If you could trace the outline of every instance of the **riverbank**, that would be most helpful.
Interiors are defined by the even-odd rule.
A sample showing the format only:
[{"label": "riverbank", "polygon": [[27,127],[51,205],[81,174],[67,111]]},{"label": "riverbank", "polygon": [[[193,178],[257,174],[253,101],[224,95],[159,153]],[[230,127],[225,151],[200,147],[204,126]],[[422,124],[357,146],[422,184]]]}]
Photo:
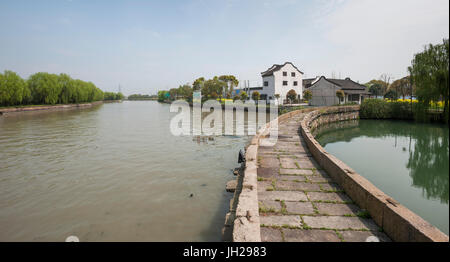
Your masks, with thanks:
[{"label": "riverbank", "polygon": [[99,101],[88,103],[73,104],[51,105],[31,105],[27,106],[9,107],[0,108],[0,115],[13,114],[33,111],[50,110],[62,110],[79,109],[86,108],[106,103],[122,102],[122,100],[106,100],[104,101]]}]

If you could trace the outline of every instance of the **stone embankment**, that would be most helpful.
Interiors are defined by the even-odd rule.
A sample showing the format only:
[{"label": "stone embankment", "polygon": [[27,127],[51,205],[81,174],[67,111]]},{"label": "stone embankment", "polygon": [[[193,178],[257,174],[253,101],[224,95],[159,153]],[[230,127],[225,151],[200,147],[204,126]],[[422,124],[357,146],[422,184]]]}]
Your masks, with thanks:
[{"label": "stone embankment", "polygon": [[[90,107],[104,103],[104,101],[97,101],[90,103],[74,104],[52,105],[32,106],[20,107],[16,107],[0,108],[0,115],[4,115],[9,114],[27,112],[35,111],[50,110],[60,110],[75,109],[86,108]],[[118,101],[113,101],[116,102],[120,102]]]},{"label": "stone embankment", "polygon": [[266,142],[270,123],[258,132],[247,148],[246,155],[247,161],[235,184],[236,190],[230,211],[227,215],[226,227],[233,241],[294,241],[298,242],[359,241],[449,241],[448,236],[385,194],[337,158],[326,152],[314,138],[311,132],[321,124],[359,118],[359,106],[351,107],[336,107],[302,110],[298,110],[278,117],[279,136],[276,145],[268,146]]}]

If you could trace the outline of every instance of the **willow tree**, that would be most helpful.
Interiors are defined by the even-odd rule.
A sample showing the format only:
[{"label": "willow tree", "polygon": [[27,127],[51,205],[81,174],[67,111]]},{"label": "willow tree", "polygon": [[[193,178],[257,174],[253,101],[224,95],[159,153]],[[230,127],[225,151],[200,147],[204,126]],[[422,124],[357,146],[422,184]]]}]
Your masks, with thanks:
[{"label": "willow tree", "polygon": [[0,74],[0,105],[6,105],[6,106],[22,104],[25,99],[26,103],[30,96],[28,88],[26,85],[24,80],[18,75],[14,72],[5,70],[4,74]]},{"label": "willow tree", "polygon": [[32,94],[33,98],[33,103],[38,104],[57,104],[62,88],[57,76],[58,75],[41,72],[31,75],[28,81],[28,85]]},{"label": "willow tree", "polygon": [[444,39],[442,44],[433,45],[429,44],[423,52],[416,54],[409,69],[415,88],[415,93],[418,100],[423,106],[424,109],[428,109],[432,101],[443,101],[444,105],[444,119],[448,124],[449,118],[449,39]]}]

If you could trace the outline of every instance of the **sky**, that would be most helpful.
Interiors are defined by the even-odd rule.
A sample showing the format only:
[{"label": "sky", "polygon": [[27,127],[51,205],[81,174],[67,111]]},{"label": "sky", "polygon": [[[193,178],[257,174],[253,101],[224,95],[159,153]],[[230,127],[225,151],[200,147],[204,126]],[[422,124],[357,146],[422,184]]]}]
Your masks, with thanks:
[{"label": "sky", "polygon": [[403,77],[406,73],[414,54],[420,52],[429,43],[437,44],[449,36],[449,0],[234,0],[135,1],[103,0],[0,0],[0,71],[11,70],[26,78],[35,72],[66,73],[75,78],[92,82],[105,91],[118,91],[119,85],[124,94],[155,94],[158,90],[174,88],[200,77],[211,78],[216,75],[233,74],[240,80],[250,80],[251,86],[262,85],[261,73],[273,65],[290,61],[310,78],[322,75],[329,77],[349,77],[361,83],[380,78],[381,74],[389,74],[394,80]]}]

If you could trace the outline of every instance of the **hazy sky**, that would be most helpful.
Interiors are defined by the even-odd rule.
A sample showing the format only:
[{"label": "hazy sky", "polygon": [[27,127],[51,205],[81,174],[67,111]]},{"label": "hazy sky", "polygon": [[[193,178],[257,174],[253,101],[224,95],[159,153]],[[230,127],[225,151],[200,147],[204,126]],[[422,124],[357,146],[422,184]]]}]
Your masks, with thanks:
[{"label": "hazy sky", "polygon": [[438,43],[449,36],[449,0],[321,0],[299,1],[292,0],[216,1],[207,0],[177,1],[100,1],[64,0],[42,1],[0,0],[0,72],[6,69],[15,71],[25,78],[34,72],[69,73],[72,77],[93,82],[104,91],[117,91],[118,85],[122,85],[122,92],[128,95],[134,93],[155,93],[159,89],[172,88],[201,76],[209,78],[215,75],[228,74],[236,75],[240,80],[248,79],[255,85],[261,82],[260,73],[275,63],[292,62],[310,78],[319,75],[349,77],[357,81],[366,82],[387,72],[395,78],[404,76],[414,54],[421,51],[426,43]]}]

